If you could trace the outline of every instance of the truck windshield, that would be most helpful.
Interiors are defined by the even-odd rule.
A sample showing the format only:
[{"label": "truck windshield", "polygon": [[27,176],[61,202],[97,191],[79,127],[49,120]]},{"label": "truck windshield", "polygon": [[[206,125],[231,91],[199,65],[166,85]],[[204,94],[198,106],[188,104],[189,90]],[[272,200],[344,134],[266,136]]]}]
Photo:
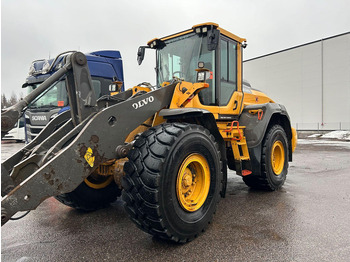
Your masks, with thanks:
[{"label": "truck windshield", "polygon": [[[196,82],[196,72],[195,70],[198,66],[198,62],[204,62],[205,68],[209,69],[211,72],[215,71],[215,51],[208,51],[207,46],[207,37],[201,37],[194,33],[170,39],[165,41],[165,47],[159,50],[157,56],[157,83],[160,85],[165,82],[169,82],[173,77],[177,77],[193,83]],[[214,78],[215,74],[211,73],[211,79],[208,80],[209,88],[205,89],[200,92],[200,98],[202,103],[208,105],[214,104],[215,100],[215,80]]]},{"label": "truck windshield", "polygon": [[[51,108],[58,107],[65,107],[69,105],[68,99],[68,95],[66,89],[66,84],[65,80],[61,80],[53,85],[49,90],[38,99],[34,102],[29,105],[29,109]],[[108,94],[108,87],[111,82],[111,80],[98,77],[92,77],[92,82],[94,91],[97,98],[104,94]],[[27,90],[28,94],[38,87],[41,83],[29,85]]]},{"label": "truck windshield", "polygon": [[[30,104],[29,108],[44,108],[59,107],[63,107],[68,105],[68,98],[65,85],[65,81],[63,80],[58,82],[51,87],[48,92],[47,92],[37,100],[33,103]],[[40,84],[36,84],[28,86],[28,93],[29,93],[39,86],[40,86],[41,82]]]}]

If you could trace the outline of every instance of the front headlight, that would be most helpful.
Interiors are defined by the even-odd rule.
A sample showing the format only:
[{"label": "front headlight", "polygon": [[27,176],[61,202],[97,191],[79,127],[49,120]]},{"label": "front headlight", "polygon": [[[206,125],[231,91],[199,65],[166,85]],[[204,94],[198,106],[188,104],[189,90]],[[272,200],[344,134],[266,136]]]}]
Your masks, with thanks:
[{"label": "front headlight", "polygon": [[197,75],[197,82],[203,82],[205,79],[205,73],[207,72],[203,71],[202,72],[198,72]]}]

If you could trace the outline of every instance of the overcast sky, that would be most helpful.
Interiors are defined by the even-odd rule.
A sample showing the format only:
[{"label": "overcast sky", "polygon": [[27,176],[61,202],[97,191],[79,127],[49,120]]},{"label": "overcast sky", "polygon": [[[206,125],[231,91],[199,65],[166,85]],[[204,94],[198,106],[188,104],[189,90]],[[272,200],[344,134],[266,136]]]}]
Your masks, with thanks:
[{"label": "overcast sky", "polygon": [[223,28],[239,36],[247,39],[248,45],[244,54],[245,59],[256,57],[298,45],[343,33],[350,31],[350,0],[246,0],[242,1],[230,0],[176,0],[172,1],[160,0],[101,0],[97,1],[69,0],[52,1],[46,0],[1,0],[1,92],[10,97],[11,92],[19,93],[27,75],[30,64],[33,60],[51,57],[68,50],[78,50],[85,52],[116,49],[121,52],[124,64],[124,76],[127,89],[143,81],[155,83],[155,75],[154,71],[155,57],[151,50],[147,50],[143,65],[138,66],[136,59],[137,47],[156,37],[161,37],[190,28],[194,25],[205,22],[216,22]]}]

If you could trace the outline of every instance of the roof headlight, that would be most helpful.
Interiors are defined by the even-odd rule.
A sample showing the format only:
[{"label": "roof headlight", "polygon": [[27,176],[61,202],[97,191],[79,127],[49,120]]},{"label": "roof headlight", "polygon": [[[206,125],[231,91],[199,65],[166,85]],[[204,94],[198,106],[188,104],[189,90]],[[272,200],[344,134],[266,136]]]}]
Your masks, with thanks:
[{"label": "roof headlight", "polygon": [[34,63],[32,63],[29,69],[29,73],[28,71],[29,75],[33,75],[35,72],[35,70]]},{"label": "roof headlight", "polygon": [[165,42],[161,40],[156,38],[157,39],[154,39],[150,40],[147,44],[150,48],[155,49],[161,49],[167,44],[163,43]]},{"label": "roof headlight", "polygon": [[46,60],[45,60],[42,68],[42,72],[43,74],[47,73],[50,67],[50,65],[48,61]]},{"label": "roof headlight", "polygon": [[207,27],[203,27],[202,29],[202,33],[206,33],[207,31]]},{"label": "roof headlight", "polygon": [[195,30],[196,34],[200,34],[201,32],[201,28],[199,27],[198,26]]}]

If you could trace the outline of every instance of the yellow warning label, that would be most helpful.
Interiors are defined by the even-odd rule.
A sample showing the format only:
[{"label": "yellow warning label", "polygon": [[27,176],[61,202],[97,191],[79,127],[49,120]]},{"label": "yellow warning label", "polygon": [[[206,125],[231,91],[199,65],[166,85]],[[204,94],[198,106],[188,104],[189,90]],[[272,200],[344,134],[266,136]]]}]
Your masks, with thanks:
[{"label": "yellow warning label", "polygon": [[93,155],[93,152],[91,148],[89,147],[87,150],[85,155],[84,156],[84,157],[88,164],[92,167],[94,166],[94,162],[95,158]]}]

